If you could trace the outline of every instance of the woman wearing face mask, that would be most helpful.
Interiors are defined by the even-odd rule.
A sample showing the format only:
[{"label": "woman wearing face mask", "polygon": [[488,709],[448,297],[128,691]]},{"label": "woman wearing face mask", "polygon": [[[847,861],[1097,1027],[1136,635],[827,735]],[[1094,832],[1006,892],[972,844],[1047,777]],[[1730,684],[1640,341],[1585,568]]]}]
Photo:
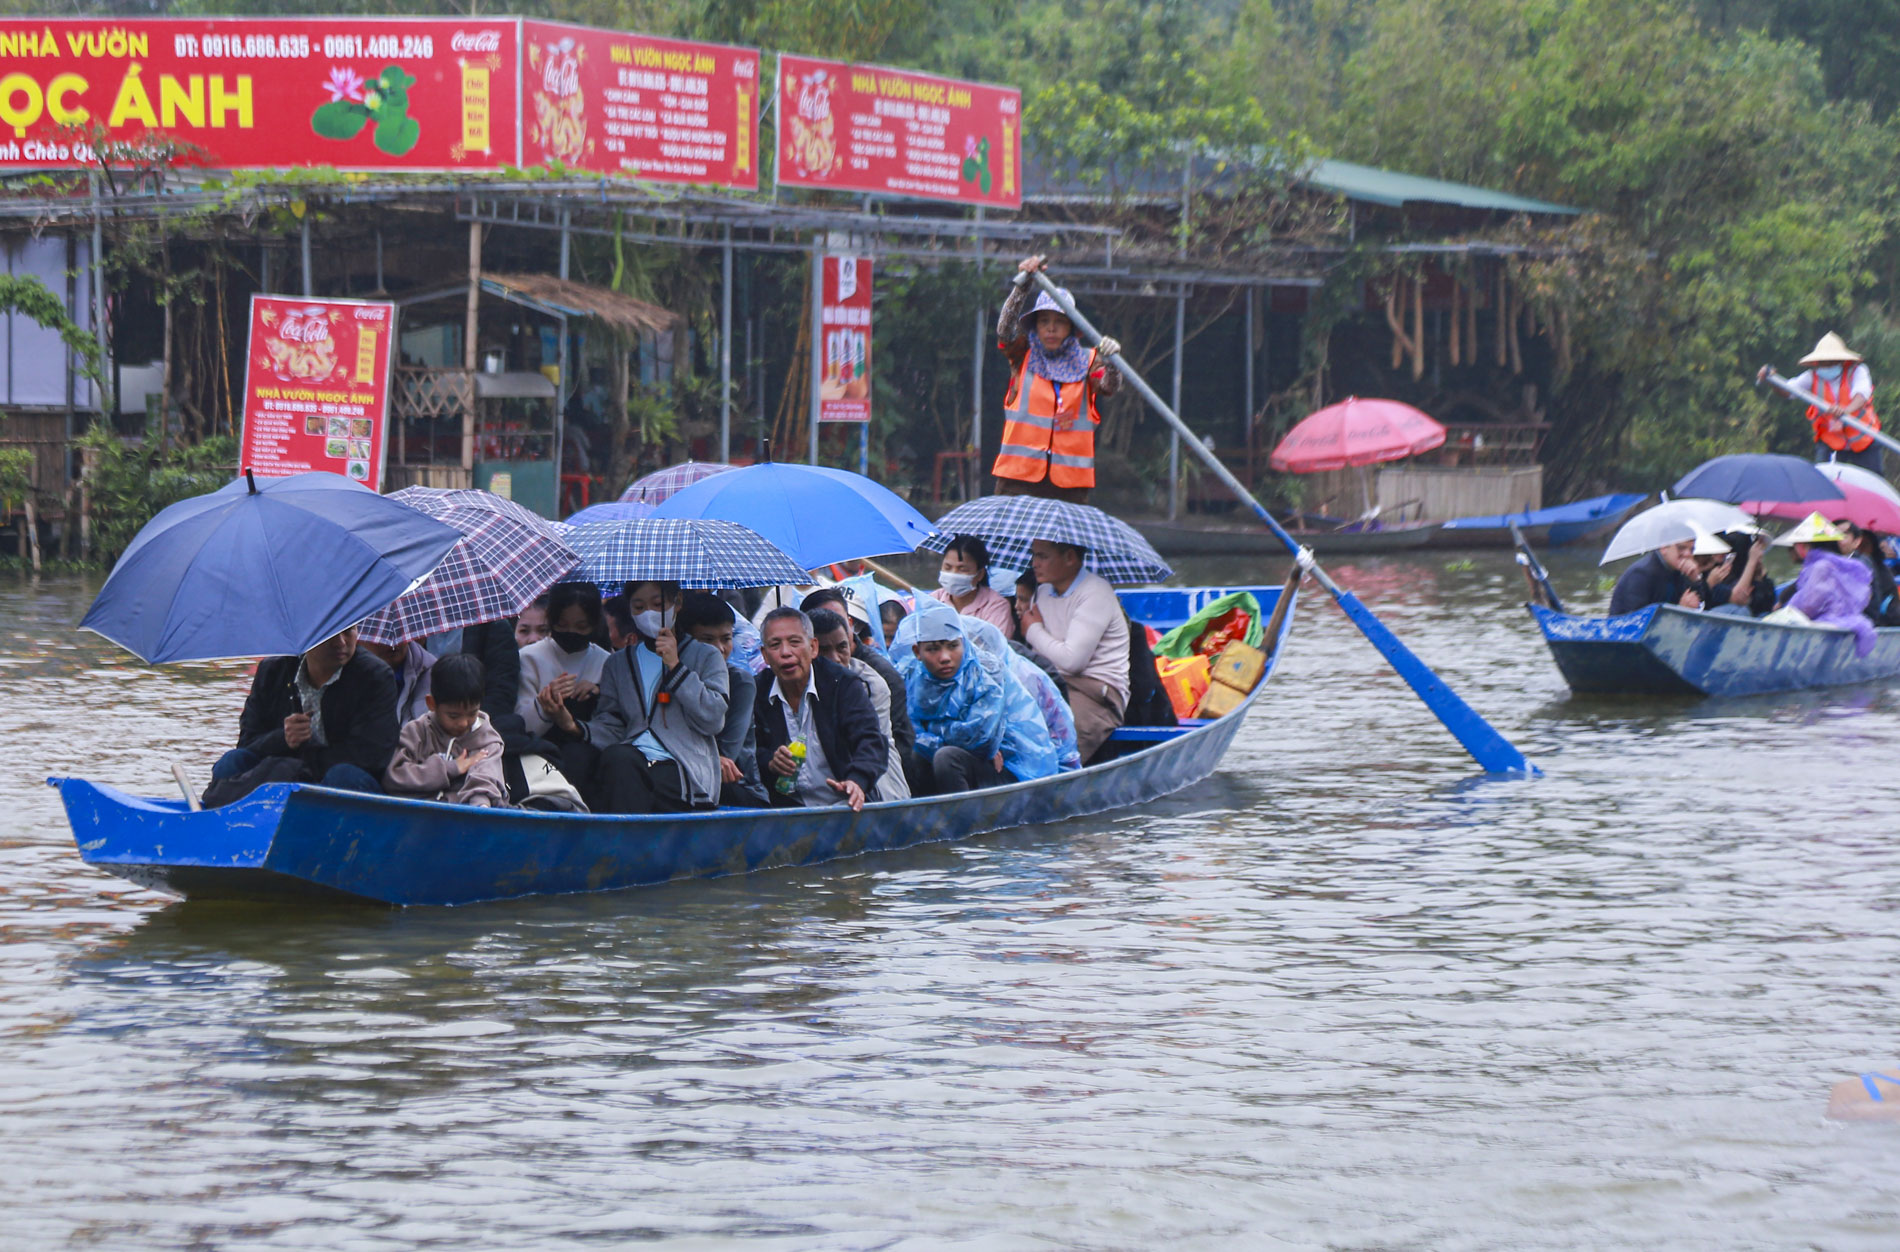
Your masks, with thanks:
[{"label": "woman wearing face mask", "polygon": [[[1881,423],[1872,407],[1873,384],[1870,371],[1860,355],[1850,350],[1837,333],[1828,332],[1799,364],[1809,367],[1789,381],[1795,387],[1810,392],[1822,401],[1822,406],[1810,406],[1806,414],[1814,432],[1815,461],[1838,460],[1858,465],[1875,473],[1881,473],[1881,451],[1870,436],[1836,419],[1844,414],[1878,431]],[[1764,366],[1758,373],[1758,383],[1765,379],[1770,367]]]},{"label": "woman wearing face mask", "polygon": [[598,714],[584,723],[565,708],[557,709],[553,736],[563,744],[564,773],[576,745],[586,745],[597,757],[597,765],[581,790],[596,813],[647,814],[710,808],[717,804],[723,779],[719,736],[725,727],[730,690],[725,657],[716,649],[675,628],[682,597],[678,583],[640,582],[627,584],[625,595],[636,638],[601,670]]},{"label": "woman wearing face mask", "polygon": [[1011,364],[1012,378],[1005,400],[1005,419],[993,471],[999,494],[1024,494],[1084,502],[1094,486],[1095,432],[1101,421],[1096,402],[1118,392],[1121,375],[1107,360],[1119,353],[1119,344],[1105,337],[1095,350],[1084,347],[1057,301],[1037,286],[1032,277],[1044,266],[1044,257],[1032,256],[1020,262],[1018,278],[1001,311],[997,328],[1000,347]]},{"label": "woman wearing face mask", "polygon": [[988,585],[990,555],[981,537],[959,535],[948,545],[942,560],[939,577],[940,589],[931,593],[933,598],[954,608],[959,614],[976,617],[994,625],[1009,638],[1016,633],[1016,622],[1009,601]]},{"label": "woman wearing face mask", "polygon": [[562,583],[551,589],[548,596],[549,637],[520,649],[520,684],[516,708],[531,735],[542,736],[557,722],[556,712],[564,708],[581,721],[593,716],[601,671],[609,653],[592,642],[602,626],[602,603],[599,589],[590,583]]}]

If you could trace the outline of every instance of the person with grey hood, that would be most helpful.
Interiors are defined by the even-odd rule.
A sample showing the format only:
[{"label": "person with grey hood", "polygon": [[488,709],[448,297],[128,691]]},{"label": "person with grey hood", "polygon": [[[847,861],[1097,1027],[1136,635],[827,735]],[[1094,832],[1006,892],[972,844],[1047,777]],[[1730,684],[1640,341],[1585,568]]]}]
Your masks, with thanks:
[{"label": "person with grey hood", "polygon": [[712,808],[717,802],[722,781],[718,737],[726,722],[729,691],[725,659],[712,647],[674,629],[682,595],[677,583],[631,582],[625,589],[638,640],[611,658],[601,671],[599,705],[593,720],[579,724],[566,709],[556,710],[556,736],[581,737],[602,753],[586,796],[594,812],[644,814]]}]

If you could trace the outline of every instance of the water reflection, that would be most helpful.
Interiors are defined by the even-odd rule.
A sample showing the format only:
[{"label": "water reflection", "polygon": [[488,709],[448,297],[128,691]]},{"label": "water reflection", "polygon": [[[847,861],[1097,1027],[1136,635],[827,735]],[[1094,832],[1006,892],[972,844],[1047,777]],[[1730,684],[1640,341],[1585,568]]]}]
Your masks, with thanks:
[{"label": "water reflection", "polygon": [[[1502,555],[1354,561],[1356,587],[1460,692],[1540,761],[1544,779],[1477,780],[1436,723],[1331,606],[1310,595],[1281,679],[1214,780],[1149,809],[857,862],[605,896],[412,911],[171,904],[79,865],[44,774],[75,769],[134,790],[162,789],[172,759],[205,760],[235,725],[243,668],[154,673],[71,631],[85,588],[52,580],[38,597],[0,585],[0,729],[14,765],[0,781],[0,1083],[9,1159],[0,1176],[7,1246],[400,1248],[770,1242],[779,1247],[1774,1247],[1885,1248],[1896,1220],[1892,1128],[1822,1123],[1828,1083],[1897,1060],[1884,971],[1895,937],[1889,760],[1900,750],[1892,689],[1638,708],[1568,701],[1521,606],[1516,571]],[[1588,572],[1555,565],[1566,595]]]}]

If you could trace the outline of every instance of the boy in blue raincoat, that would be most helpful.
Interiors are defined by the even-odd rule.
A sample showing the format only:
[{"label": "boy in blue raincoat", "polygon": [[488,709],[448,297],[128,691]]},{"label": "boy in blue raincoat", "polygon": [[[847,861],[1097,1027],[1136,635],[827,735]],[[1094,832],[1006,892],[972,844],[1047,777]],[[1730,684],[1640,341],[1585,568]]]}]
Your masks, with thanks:
[{"label": "boy in blue raincoat", "polygon": [[910,654],[902,659],[909,709],[916,732],[915,752],[929,768],[941,795],[1045,777],[1056,772],[1055,752],[1039,709],[1021,685],[985,666],[980,652],[967,638],[963,620],[949,605],[923,600],[918,611],[902,624],[896,644],[910,644]]}]

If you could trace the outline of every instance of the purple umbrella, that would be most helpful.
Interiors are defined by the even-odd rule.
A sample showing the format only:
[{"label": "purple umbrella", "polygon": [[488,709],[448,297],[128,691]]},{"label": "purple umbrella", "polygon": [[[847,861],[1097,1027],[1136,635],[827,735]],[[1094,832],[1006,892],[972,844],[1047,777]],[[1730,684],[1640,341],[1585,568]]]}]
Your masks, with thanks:
[{"label": "purple umbrella", "polygon": [[388,497],[457,529],[463,536],[426,580],[362,623],[361,637],[373,643],[394,644],[438,632],[513,616],[574,568],[581,559],[549,522],[513,502],[485,491],[410,487]]},{"label": "purple umbrella", "polygon": [[709,476],[736,468],[723,463],[689,461],[647,475],[631,483],[618,499],[623,502],[643,502],[650,505],[658,505],[679,491]]},{"label": "purple umbrella", "polygon": [[651,516],[657,506],[643,501],[622,499],[595,504],[581,510],[565,519],[564,524],[570,526],[579,526],[602,522],[630,520]]}]

